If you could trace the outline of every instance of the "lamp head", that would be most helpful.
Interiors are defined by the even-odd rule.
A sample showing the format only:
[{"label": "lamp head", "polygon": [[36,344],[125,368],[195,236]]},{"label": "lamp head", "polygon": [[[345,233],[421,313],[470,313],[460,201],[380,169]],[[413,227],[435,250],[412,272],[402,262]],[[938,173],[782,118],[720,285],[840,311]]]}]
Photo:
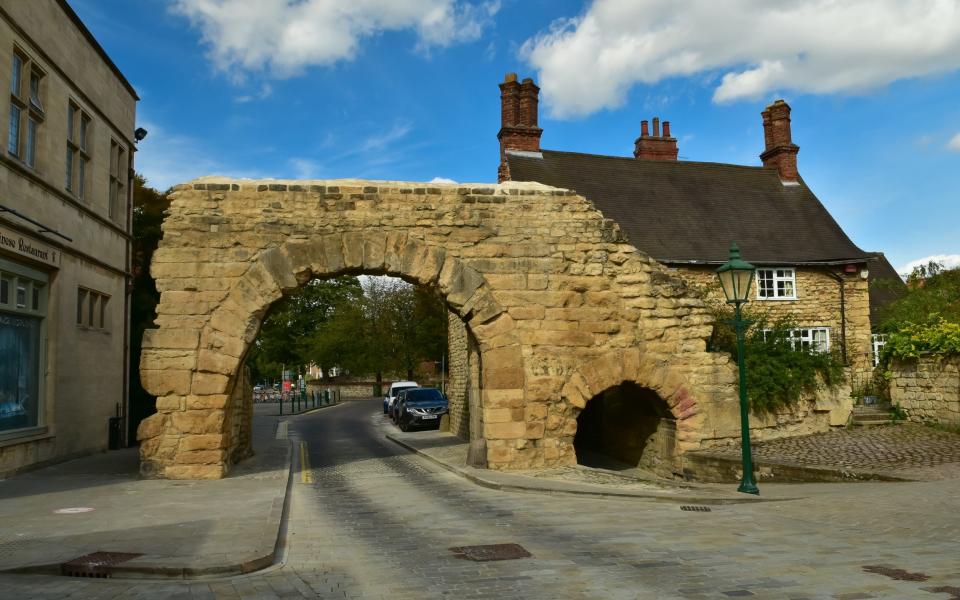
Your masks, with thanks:
[{"label": "lamp head", "polygon": [[147,136],[148,132],[147,130],[139,126],[134,133],[134,137],[137,142],[141,141]]},{"label": "lamp head", "polygon": [[755,273],[755,267],[741,259],[739,249],[736,243],[732,241],[730,249],[730,259],[715,271],[725,296],[727,303],[738,304],[743,303],[749,300],[750,289]]}]

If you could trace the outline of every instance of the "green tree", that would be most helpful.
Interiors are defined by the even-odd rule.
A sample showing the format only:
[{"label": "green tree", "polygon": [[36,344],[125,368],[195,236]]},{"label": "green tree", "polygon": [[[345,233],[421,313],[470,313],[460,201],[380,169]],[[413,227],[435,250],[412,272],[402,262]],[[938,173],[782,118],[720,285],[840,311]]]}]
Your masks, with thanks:
[{"label": "green tree", "polygon": [[948,323],[960,323],[960,267],[948,269],[937,263],[931,263],[925,266],[918,267],[908,278],[907,290],[902,296],[881,309],[878,330],[888,333],[896,332],[909,326],[926,325],[933,325],[942,320]]},{"label": "green tree", "polygon": [[292,370],[311,363],[311,337],[334,313],[337,306],[358,302],[362,296],[362,290],[356,276],[343,276],[327,280],[314,280],[296,290],[273,305],[262,324],[260,334],[248,354],[247,361],[254,381],[279,377],[283,365]]}]

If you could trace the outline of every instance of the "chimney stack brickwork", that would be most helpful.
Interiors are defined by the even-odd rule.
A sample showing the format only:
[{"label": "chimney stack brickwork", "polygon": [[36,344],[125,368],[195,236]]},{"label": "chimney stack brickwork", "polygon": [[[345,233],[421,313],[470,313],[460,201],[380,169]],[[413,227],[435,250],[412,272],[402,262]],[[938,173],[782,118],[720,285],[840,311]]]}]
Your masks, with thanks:
[{"label": "chimney stack brickwork", "polygon": [[791,123],[790,115],[791,109],[787,103],[781,99],[768,106],[766,110],[761,113],[763,120],[765,151],[759,155],[764,166],[777,169],[781,180],[785,182],[796,182],[799,178],[797,163],[798,146],[792,142]]},{"label": "chimney stack brickwork", "polygon": [[501,128],[497,136],[500,143],[500,165],[498,171],[498,181],[502,182],[510,179],[509,169],[506,159],[506,151],[513,150],[539,152],[542,129],[538,127],[538,106],[539,88],[529,77],[518,83],[516,73],[508,73],[499,87],[501,92]]},{"label": "chimney stack brickwork", "polygon": [[650,136],[648,120],[641,121],[641,135],[635,141],[635,148],[634,155],[636,159],[667,161],[676,161],[678,157],[677,140],[670,135],[670,121],[663,121],[663,134],[661,135],[659,118],[654,117],[653,122],[653,134]]}]

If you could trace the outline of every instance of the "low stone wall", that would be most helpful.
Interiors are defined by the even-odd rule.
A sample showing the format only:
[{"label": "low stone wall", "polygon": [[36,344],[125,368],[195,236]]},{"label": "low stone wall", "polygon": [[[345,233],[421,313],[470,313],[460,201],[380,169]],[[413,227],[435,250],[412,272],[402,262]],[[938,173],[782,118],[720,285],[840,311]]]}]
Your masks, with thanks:
[{"label": "low stone wall", "polygon": [[923,357],[919,359],[894,360],[890,367],[891,375],[889,382],[890,397],[893,404],[903,409],[910,421],[919,422],[960,423],[960,357]]},{"label": "low stone wall", "polygon": [[[813,397],[802,399],[794,405],[769,413],[751,413],[750,418],[751,439],[756,442],[820,433],[835,428],[847,426],[853,407],[850,385],[844,384],[831,389],[824,386],[819,389]],[[732,421],[724,426],[726,430],[739,430],[739,411],[729,410],[721,414]],[[704,447],[713,448],[727,445],[740,439],[728,438]]]}]

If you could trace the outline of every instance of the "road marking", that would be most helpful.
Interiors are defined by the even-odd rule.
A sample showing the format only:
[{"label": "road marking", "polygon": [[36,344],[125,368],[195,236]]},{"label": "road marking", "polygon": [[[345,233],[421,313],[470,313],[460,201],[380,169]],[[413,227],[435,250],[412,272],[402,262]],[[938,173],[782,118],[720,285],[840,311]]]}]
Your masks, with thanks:
[{"label": "road marking", "polygon": [[313,483],[313,479],[309,461],[309,455],[307,442],[300,440],[300,465],[301,483]]},{"label": "road marking", "polygon": [[288,421],[284,420],[279,423],[278,424],[276,432],[276,440],[284,440],[288,438]]}]

